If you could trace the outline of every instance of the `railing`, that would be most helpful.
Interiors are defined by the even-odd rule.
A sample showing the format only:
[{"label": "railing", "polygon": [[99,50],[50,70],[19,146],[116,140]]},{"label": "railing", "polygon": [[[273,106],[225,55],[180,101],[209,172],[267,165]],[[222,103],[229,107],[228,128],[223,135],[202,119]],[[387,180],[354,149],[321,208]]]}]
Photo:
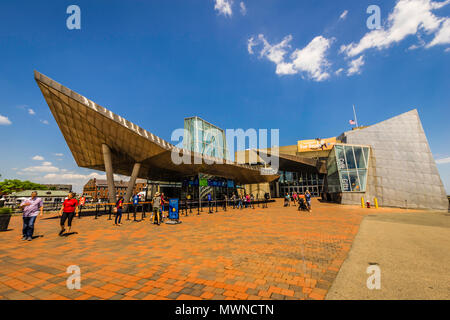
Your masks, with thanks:
[{"label": "railing", "polygon": [[[245,202],[240,200],[233,200],[229,199],[225,200],[188,200],[184,199],[178,201],[179,214],[187,216],[190,214],[195,214],[199,215],[205,211],[210,214],[215,212],[226,211],[229,209],[235,209],[254,208],[258,207],[265,208],[269,205],[267,204],[276,201],[274,200],[257,199],[249,202]],[[86,203],[86,204],[78,206],[78,218],[93,216],[97,219],[102,216],[108,215],[108,220],[112,220],[112,216],[114,215],[113,208],[117,205],[114,203]],[[152,213],[152,201],[141,202],[136,205],[132,203],[123,203],[123,207],[125,210],[121,213],[127,215],[127,220],[139,221],[137,219],[138,214],[141,214],[141,219],[144,219],[148,213]],[[44,211],[60,211],[62,204],[44,204]],[[160,208],[165,212],[169,212],[169,200]],[[17,204],[13,209],[13,213],[21,213],[22,211]]]}]

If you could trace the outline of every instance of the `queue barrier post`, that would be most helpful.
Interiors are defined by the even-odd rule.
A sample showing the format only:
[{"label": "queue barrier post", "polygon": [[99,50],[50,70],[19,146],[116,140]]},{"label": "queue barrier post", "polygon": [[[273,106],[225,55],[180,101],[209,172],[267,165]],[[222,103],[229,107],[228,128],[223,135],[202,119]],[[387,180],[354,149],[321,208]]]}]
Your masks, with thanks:
[{"label": "queue barrier post", "polygon": [[364,199],[364,197],[361,197],[361,207],[364,208],[365,208]]},{"label": "queue barrier post", "polygon": [[[109,216],[108,220],[112,220],[112,216],[111,218],[112,212],[112,207],[113,206],[109,205],[108,204]],[[106,210],[106,204],[105,206],[105,212]]]}]

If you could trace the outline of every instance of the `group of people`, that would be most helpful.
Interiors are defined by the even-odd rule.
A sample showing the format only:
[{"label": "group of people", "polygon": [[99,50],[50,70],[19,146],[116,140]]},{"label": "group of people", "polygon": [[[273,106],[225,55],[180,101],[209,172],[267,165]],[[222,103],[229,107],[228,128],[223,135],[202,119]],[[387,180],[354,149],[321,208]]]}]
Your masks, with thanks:
[{"label": "group of people", "polygon": [[[42,199],[37,196],[37,192],[33,191],[30,198],[26,199],[19,205],[23,212],[23,219],[22,240],[32,241],[36,219],[39,215],[43,216],[44,205]],[[70,234],[74,217],[78,216],[80,203],[76,198],[74,193],[70,192],[64,201],[58,213],[60,218],[59,221],[60,227],[59,236],[66,234]],[[149,220],[157,225],[161,225],[165,218],[165,206],[168,202],[163,193],[156,192],[151,202],[152,206],[152,214]],[[255,198],[253,194],[240,195],[234,194],[230,199],[233,209],[255,208]],[[116,202],[113,210],[115,215],[114,226],[121,226],[121,221],[124,208],[126,204],[123,196],[120,196]],[[270,197],[267,192],[264,197],[263,207],[267,207],[267,202]],[[140,202],[136,193],[131,200],[134,205]]]},{"label": "group of people", "polygon": [[255,208],[254,204],[255,198],[253,194],[247,194],[239,196],[240,195],[233,194],[231,198],[231,202],[234,210],[235,209],[251,208]]},{"label": "group of people", "polygon": [[312,210],[311,201],[311,193],[307,189],[304,194],[293,192],[292,194],[286,193],[284,199],[284,206],[290,206],[292,201],[294,205],[298,205],[300,210],[301,209],[302,209],[304,205],[309,212],[313,211]]},{"label": "group of people", "polygon": [[[161,225],[165,218],[164,207],[168,202],[163,193],[156,192],[151,202],[152,206],[152,214],[149,221],[156,223],[157,225]],[[124,199],[121,195],[116,202],[114,210],[115,216],[115,221],[114,226],[122,226],[121,222],[124,204]],[[134,205],[136,206],[140,201],[135,194],[132,199]]]},{"label": "group of people", "polygon": [[[19,205],[23,212],[23,217],[22,240],[33,241],[33,236],[35,223],[38,216],[43,216],[43,212],[44,208],[42,199],[36,196],[38,192],[34,191],[31,193],[31,197],[25,200]],[[59,235],[62,236],[66,230],[66,222],[67,226],[68,233],[70,233],[73,218],[78,214],[78,200],[75,198],[73,193],[69,193],[67,198],[64,201],[59,212],[60,220],[60,230]]]},{"label": "group of people", "polygon": [[[31,197],[21,202],[19,206],[23,212],[23,217],[22,240],[32,241],[33,237],[36,220],[38,216],[43,216],[44,205],[42,199],[37,196],[37,192],[33,190]],[[78,216],[80,203],[76,198],[74,193],[69,193],[67,197],[64,201],[58,213],[60,218],[59,221],[60,227],[59,236],[63,236],[65,234],[70,234],[74,217]],[[168,203],[163,194],[158,193],[154,196],[152,201],[153,209],[153,214],[150,219],[153,222],[160,225],[164,218],[164,205]],[[115,220],[113,225],[120,226],[121,224],[122,214],[125,203],[124,199],[121,195],[114,206]],[[138,195],[134,195],[132,199],[133,203],[136,203]]]}]

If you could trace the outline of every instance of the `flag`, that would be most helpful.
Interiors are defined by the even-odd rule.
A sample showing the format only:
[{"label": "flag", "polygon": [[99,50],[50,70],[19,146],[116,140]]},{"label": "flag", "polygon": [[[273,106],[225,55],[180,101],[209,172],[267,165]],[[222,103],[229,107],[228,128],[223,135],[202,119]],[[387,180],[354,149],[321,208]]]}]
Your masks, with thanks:
[{"label": "flag", "polygon": [[354,125],[357,123],[353,120],[349,120],[350,125]]}]

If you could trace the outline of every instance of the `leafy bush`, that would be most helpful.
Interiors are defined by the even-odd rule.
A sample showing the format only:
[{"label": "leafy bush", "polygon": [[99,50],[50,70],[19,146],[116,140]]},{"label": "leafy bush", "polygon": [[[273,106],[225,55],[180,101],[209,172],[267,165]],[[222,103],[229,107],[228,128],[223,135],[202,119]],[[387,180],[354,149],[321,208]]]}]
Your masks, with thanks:
[{"label": "leafy bush", "polygon": [[12,213],[12,209],[10,208],[0,208],[0,214],[10,214]]}]

